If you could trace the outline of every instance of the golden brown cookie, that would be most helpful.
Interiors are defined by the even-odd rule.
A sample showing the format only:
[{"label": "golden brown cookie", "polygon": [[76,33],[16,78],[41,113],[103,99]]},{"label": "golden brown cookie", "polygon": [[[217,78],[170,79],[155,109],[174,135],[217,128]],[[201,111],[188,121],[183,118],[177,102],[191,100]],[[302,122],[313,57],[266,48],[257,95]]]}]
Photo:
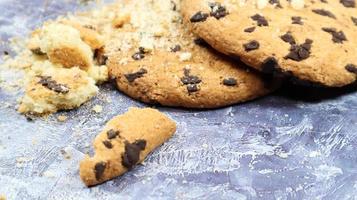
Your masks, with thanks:
[{"label": "golden brown cookie", "polygon": [[99,184],[121,175],[134,167],[145,159],[148,154],[161,145],[171,137],[176,130],[176,123],[163,114],[156,110],[148,108],[144,109],[134,108],[130,108],[128,112],[123,115],[118,116],[109,121],[102,132],[96,137],[94,143],[95,153],[94,157],[87,156],[80,164],[80,176],[82,180],[87,186],[91,186]]},{"label": "golden brown cookie", "polygon": [[231,56],[238,57],[248,65],[266,73],[281,74],[297,77],[302,80],[309,81],[327,86],[337,87],[346,85],[356,81],[357,67],[357,39],[357,9],[355,0],[324,0],[310,1],[296,0],[290,1],[280,0],[248,0],[244,1],[232,0],[198,0],[194,1],[188,0],[182,0],[182,10],[184,21],[191,27],[193,31],[219,51]]},{"label": "golden brown cookie", "polygon": [[149,103],[157,103],[163,105],[196,108],[215,108],[246,101],[265,95],[275,89],[268,87],[261,76],[251,70],[247,70],[244,64],[232,60],[212,50],[205,42],[194,36],[183,26],[179,12],[179,2],[162,0],[154,1],[147,0],[143,1],[129,1],[125,4],[123,9],[119,9],[117,13],[129,13],[130,9],[137,12],[131,12],[131,22],[113,31],[113,36],[106,45],[105,50],[109,58],[108,64],[110,77],[115,78],[119,89],[133,98]]},{"label": "golden brown cookie", "polygon": [[34,63],[32,74],[28,76],[29,80],[26,88],[25,95],[22,99],[19,109],[20,113],[28,114],[27,113],[39,115],[47,114],[56,112],[60,110],[66,110],[76,108],[78,107],[96,95],[98,90],[93,79],[88,77],[87,73],[77,68],[71,68],[69,69],[54,65],[47,61]]}]

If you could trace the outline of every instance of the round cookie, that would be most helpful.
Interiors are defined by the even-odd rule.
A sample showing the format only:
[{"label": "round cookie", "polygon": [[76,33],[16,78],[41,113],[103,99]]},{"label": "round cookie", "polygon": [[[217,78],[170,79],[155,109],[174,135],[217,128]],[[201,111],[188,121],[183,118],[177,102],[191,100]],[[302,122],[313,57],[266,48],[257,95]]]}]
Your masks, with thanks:
[{"label": "round cookie", "polygon": [[131,13],[131,22],[118,29],[107,43],[105,48],[108,59],[109,75],[115,79],[119,90],[134,98],[144,102],[172,106],[195,108],[215,108],[246,101],[265,95],[272,91],[275,87],[268,87],[266,80],[260,75],[246,68],[244,64],[236,62],[214,51],[203,41],[195,37],[184,28],[178,11],[179,7],[178,1],[168,1],[164,0],[152,1],[147,0],[139,2],[133,1],[126,3],[123,11],[117,11],[121,13],[132,10],[137,11]]},{"label": "round cookie", "polygon": [[355,0],[322,0],[310,1],[296,0],[287,1],[283,0],[249,0],[245,1],[229,0],[199,0],[195,1],[183,0],[181,11],[184,17],[184,21],[191,26],[193,32],[198,35],[219,51],[234,57],[238,57],[246,64],[266,73],[292,76],[304,81],[308,81],[326,86],[339,87],[355,82],[357,75],[357,9]]}]

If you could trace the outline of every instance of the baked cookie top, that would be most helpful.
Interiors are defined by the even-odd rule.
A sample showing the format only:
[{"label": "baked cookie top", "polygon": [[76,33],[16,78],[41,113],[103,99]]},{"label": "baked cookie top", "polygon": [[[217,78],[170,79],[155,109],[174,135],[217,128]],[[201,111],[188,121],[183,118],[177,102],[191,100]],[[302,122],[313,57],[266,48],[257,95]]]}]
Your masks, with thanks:
[{"label": "baked cookie top", "polygon": [[289,1],[283,0],[198,0],[194,1],[182,0],[182,11],[184,19],[190,26],[192,30],[217,50],[231,56],[238,57],[248,65],[266,73],[282,74],[296,77],[303,80],[329,86],[337,87],[346,85],[356,81],[357,73],[357,9],[355,0],[319,0],[313,1],[293,0]]},{"label": "baked cookie top", "polygon": [[[127,20],[114,19],[112,24],[115,28],[105,46],[105,53],[108,57],[109,76],[116,79],[119,89],[133,98],[149,103],[158,103],[163,105],[199,108],[214,108],[245,101],[264,95],[271,91],[262,77],[245,66],[244,64],[234,61],[212,50],[204,41],[190,33],[183,25],[181,16],[179,11],[180,7],[179,1],[158,0],[154,1],[147,0],[143,1],[127,1],[119,8],[109,7],[118,13],[122,13],[122,18]],[[130,13],[130,17],[124,17],[124,13]]]}]

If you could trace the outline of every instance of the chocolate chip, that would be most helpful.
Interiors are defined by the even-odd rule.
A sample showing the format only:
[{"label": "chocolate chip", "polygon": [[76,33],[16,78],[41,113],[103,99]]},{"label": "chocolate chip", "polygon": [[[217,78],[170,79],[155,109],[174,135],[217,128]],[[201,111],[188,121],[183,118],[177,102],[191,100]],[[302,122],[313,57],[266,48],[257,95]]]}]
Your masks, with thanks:
[{"label": "chocolate chip", "polygon": [[34,48],[36,49],[31,49],[31,51],[33,54],[41,56],[46,55],[46,53],[45,53],[39,48]]},{"label": "chocolate chip", "polygon": [[97,162],[94,168],[94,171],[96,179],[96,180],[100,180],[102,177],[106,168],[106,165],[108,165],[104,162],[99,162],[98,164]]},{"label": "chocolate chip", "polygon": [[276,5],[276,8],[282,8],[282,7],[279,0],[269,0],[269,3],[272,5]]},{"label": "chocolate chip", "polygon": [[139,139],[141,140],[136,140],[133,144],[137,146],[137,148],[138,146],[140,150],[145,150],[147,144],[146,140]]},{"label": "chocolate chip", "polygon": [[335,19],[336,19],[335,15],[329,11],[322,9],[313,9],[312,12],[313,12],[320,15],[328,17]]},{"label": "chocolate chip", "polygon": [[5,55],[9,55],[9,52],[7,51],[3,51],[4,56]]},{"label": "chocolate chip", "polygon": [[194,84],[192,85],[187,85],[187,90],[189,93],[193,93],[199,91],[199,89],[198,85]]},{"label": "chocolate chip", "polygon": [[145,56],[144,54],[140,52],[137,52],[133,54],[132,57],[134,60],[140,60],[146,57]]},{"label": "chocolate chip", "polygon": [[352,22],[357,26],[357,17],[351,17]]},{"label": "chocolate chip", "polygon": [[262,64],[261,68],[263,73],[267,73],[270,74],[274,72],[275,70],[279,68],[279,66],[277,60],[273,57],[269,57],[265,59]]},{"label": "chocolate chip", "polygon": [[322,30],[326,32],[331,34],[332,36],[332,41],[335,43],[343,43],[343,41],[347,41],[347,39],[345,35],[342,31],[338,31],[334,28],[322,28]]},{"label": "chocolate chip", "polygon": [[110,129],[107,133],[107,137],[109,140],[114,139],[118,136],[119,136],[119,131],[116,131],[112,129]]},{"label": "chocolate chip", "polygon": [[291,46],[289,54],[284,58],[286,59],[290,59],[296,61],[301,61],[307,59],[310,55],[311,45],[313,42],[312,40],[308,39],[306,39],[304,44],[298,45],[295,44]]},{"label": "chocolate chip", "polygon": [[191,84],[198,84],[202,82],[202,81],[199,77],[195,76],[194,76],[188,75],[190,76],[185,76],[181,78],[181,82],[186,85]]},{"label": "chocolate chip", "polygon": [[219,20],[220,19],[226,16],[227,14],[228,16],[228,12],[226,8],[219,3],[217,2],[213,3],[210,3],[209,5],[211,9],[210,16],[214,17]]},{"label": "chocolate chip", "polygon": [[181,51],[181,46],[179,45],[175,45],[175,46],[170,48],[171,50],[171,52],[176,52]]},{"label": "chocolate chip", "polygon": [[97,29],[93,26],[91,25],[83,25],[83,27],[88,29],[95,30]]},{"label": "chocolate chip", "polygon": [[256,27],[251,27],[244,29],[244,32],[250,33],[254,32]]},{"label": "chocolate chip", "polygon": [[128,81],[129,82],[131,83],[135,81],[136,79],[141,78],[147,73],[147,70],[143,68],[142,68],[137,72],[123,75],[125,76],[125,77]]},{"label": "chocolate chip", "polygon": [[319,0],[323,3],[328,3],[328,1],[326,0]]},{"label": "chocolate chip", "polygon": [[172,5],[172,10],[175,11],[177,10],[177,6],[175,2],[172,0],[170,1]]},{"label": "chocolate chip", "polygon": [[227,86],[236,86],[237,84],[237,80],[234,78],[227,78],[223,80],[223,84]]},{"label": "chocolate chip", "polygon": [[207,20],[205,19],[207,19],[209,15],[205,13],[204,13],[201,11],[198,12],[194,15],[191,17],[190,21],[194,23],[199,22],[203,22]]},{"label": "chocolate chip", "polygon": [[110,141],[106,140],[104,141],[103,142],[104,146],[109,149],[112,149],[113,147],[112,143]]},{"label": "chocolate chip", "polygon": [[255,21],[256,21],[258,26],[269,26],[269,24],[265,17],[262,16],[258,14],[255,15],[250,18]]},{"label": "chocolate chip", "polygon": [[350,8],[355,8],[356,7],[355,0],[340,0],[340,3],[344,5],[345,7]]},{"label": "chocolate chip", "polygon": [[106,65],[108,58],[104,53],[104,49],[102,48],[98,49],[97,48],[94,52],[94,60],[95,60],[97,65]]},{"label": "chocolate chip", "polygon": [[141,150],[140,147],[134,144],[130,144],[129,142],[125,142],[125,151],[122,156],[122,165],[128,169],[130,169],[137,164],[140,158],[140,154]]},{"label": "chocolate chip", "polygon": [[296,42],[294,38],[291,34],[292,33],[288,32],[287,33],[283,35],[280,37],[283,41],[288,43],[292,45],[295,44],[296,44]]},{"label": "chocolate chip", "polygon": [[258,49],[259,49],[260,45],[259,42],[258,42],[254,40],[250,41],[249,43],[243,44],[243,46],[246,52],[247,50],[247,52],[252,51]]},{"label": "chocolate chip", "polygon": [[345,66],[345,69],[349,72],[357,74],[357,66],[353,64],[349,64]]},{"label": "chocolate chip", "polygon": [[36,76],[41,79],[40,80],[38,83],[50,90],[51,90],[57,93],[66,94],[68,93],[70,88],[66,85],[64,84],[60,84],[58,83],[54,80],[52,80],[52,77],[48,76]]},{"label": "chocolate chip", "polygon": [[293,16],[294,17],[291,17],[292,21],[292,25],[293,24],[303,25],[304,24],[301,17],[297,16]]}]

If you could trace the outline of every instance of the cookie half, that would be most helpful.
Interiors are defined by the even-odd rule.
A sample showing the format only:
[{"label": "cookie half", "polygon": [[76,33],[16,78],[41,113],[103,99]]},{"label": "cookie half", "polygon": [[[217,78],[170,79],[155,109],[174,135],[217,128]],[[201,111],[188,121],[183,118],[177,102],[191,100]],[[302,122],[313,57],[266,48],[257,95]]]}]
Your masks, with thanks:
[{"label": "cookie half", "polygon": [[182,20],[179,11],[179,2],[162,0],[154,1],[144,0],[146,1],[132,1],[125,4],[124,10],[118,10],[119,14],[133,10],[137,11],[131,13],[131,21],[114,32],[114,36],[107,44],[105,48],[109,58],[108,63],[110,77],[115,79],[119,90],[138,100],[149,103],[159,104],[167,106],[175,106],[193,108],[215,108],[246,101],[265,95],[272,91],[275,87],[270,87],[262,76],[250,70],[243,64],[232,60],[214,51],[204,41],[190,33],[182,24]]},{"label": "cookie half", "polygon": [[223,1],[201,0],[194,1],[183,0],[181,9],[186,23],[190,25],[194,33],[198,35],[219,51],[234,57],[238,57],[247,64],[263,72],[297,77],[302,80],[320,84],[326,86],[339,87],[355,82],[357,75],[357,9],[355,0],[304,1],[300,0],[285,1],[273,0],[249,0],[245,1],[227,0]]}]

